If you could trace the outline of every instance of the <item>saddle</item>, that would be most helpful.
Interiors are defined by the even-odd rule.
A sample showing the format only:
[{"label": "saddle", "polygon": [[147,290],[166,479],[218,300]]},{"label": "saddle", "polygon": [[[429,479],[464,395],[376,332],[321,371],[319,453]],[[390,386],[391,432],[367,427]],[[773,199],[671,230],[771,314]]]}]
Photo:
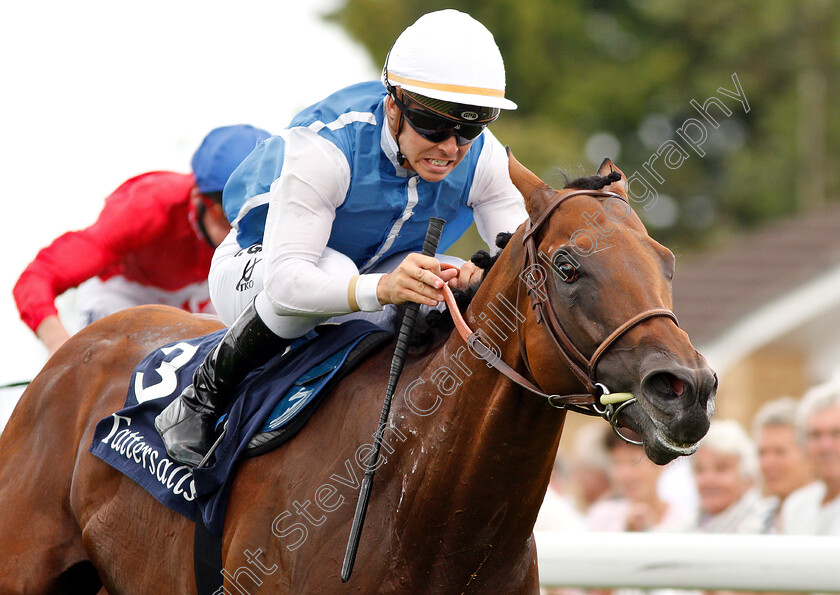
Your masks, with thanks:
[{"label": "saddle", "polygon": [[299,377],[274,408],[261,429],[248,443],[246,457],[254,457],[269,452],[289,440],[303,427],[335,385],[361,363],[372,352],[384,344],[390,342],[394,335],[390,332],[381,330],[364,336],[355,344],[337,352]]}]

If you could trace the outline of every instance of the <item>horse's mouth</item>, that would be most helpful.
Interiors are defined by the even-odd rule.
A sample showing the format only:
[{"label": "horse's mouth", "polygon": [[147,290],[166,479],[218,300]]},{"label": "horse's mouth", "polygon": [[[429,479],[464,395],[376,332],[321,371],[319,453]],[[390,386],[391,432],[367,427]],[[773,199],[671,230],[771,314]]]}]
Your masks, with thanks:
[{"label": "horse's mouth", "polygon": [[658,465],[664,465],[681,456],[687,456],[692,454],[699,448],[699,443],[682,443],[673,441],[660,431],[656,430],[652,432],[641,432],[645,453],[649,459]]},{"label": "horse's mouth", "polygon": [[639,403],[634,403],[622,411],[622,422],[641,436],[646,455],[650,460],[659,465],[664,465],[681,456],[687,456],[693,454],[699,447],[699,442],[681,442],[671,438],[668,428],[660,421],[651,419]]},{"label": "horse's mouth", "polygon": [[657,431],[655,432],[653,437],[656,442],[656,446],[661,450],[673,453],[675,458],[678,456],[687,456],[693,454],[699,448],[699,443],[681,443],[673,441],[665,435],[662,431],[657,428]]}]

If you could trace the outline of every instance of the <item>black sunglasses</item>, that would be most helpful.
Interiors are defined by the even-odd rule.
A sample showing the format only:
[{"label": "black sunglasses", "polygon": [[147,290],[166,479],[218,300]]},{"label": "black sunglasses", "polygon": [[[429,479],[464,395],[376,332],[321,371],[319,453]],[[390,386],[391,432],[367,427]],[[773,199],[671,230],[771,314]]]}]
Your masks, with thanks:
[{"label": "black sunglasses", "polygon": [[462,146],[468,145],[478,137],[487,125],[487,123],[481,123],[469,124],[447,119],[426,110],[409,108],[398,98],[396,93],[392,93],[391,97],[413,130],[426,140],[435,143],[442,142],[455,135],[457,145]]}]

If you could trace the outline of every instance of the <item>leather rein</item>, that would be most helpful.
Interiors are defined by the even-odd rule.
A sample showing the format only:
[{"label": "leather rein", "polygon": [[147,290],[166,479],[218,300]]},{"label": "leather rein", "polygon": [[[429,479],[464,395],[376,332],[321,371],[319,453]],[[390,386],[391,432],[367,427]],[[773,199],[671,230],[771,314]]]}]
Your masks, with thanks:
[{"label": "leather rein", "polygon": [[[667,308],[652,308],[633,316],[607,335],[589,358],[583,355],[571,339],[556,316],[547,291],[539,291],[548,279],[547,273],[536,277],[533,271],[544,271],[537,258],[536,235],[555,210],[572,197],[583,195],[597,197],[615,198],[628,202],[623,196],[609,191],[576,190],[559,194],[543,211],[534,223],[528,218],[522,242],[526,251],[524,267],[520,277],[520,289],[517,293],[517,312],[521,285],[524,280],[538,324],[544,324],[547,332],[569,368],[584,387],[585,393],[561,395],[546,393],[503,361],[482,338],[482,329],[474,332],[469,328],[459,310],[449,287],[444,285],[443,293],[458,332],[470,347],[471,351],[513,382],[530,392],[547,400],[552,407],[573,410],[584,414],[602,417],[607,420],[618,435],[629,442],[634,442],[621,435],[616,427],[619,412],[636,400],[632,393],[611,393],[607,387],[596,380],[596,368],[601,358],[623,335],[643,322],[654,317],[668,317],[679,327],[675,314]],[[517,332],[522,360],[530,372],[517,317]]]}]

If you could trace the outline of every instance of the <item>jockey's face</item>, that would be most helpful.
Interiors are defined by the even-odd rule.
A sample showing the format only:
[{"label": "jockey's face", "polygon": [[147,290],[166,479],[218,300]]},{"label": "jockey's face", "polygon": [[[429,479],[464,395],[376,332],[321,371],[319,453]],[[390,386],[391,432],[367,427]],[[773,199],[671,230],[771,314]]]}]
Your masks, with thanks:
[{"label": "jockey's face", "polygon": [[206,240],[214,247],[218,247],[230,232],[231,228],[222,206],[209,198],[199,193],[197,187],[193,187],[191,194],[191,199],[196,215],[200,219],[198,228],[203,229],[202,235],[206,236]]},{"label": "jockey's face", "polygon": [[459,146],[454,135],[441,142],[435,143],[422,137],[405,121],[400,128],[400,113],[399,109],[390,97],[386,97],[385,108],[389,126],[392,136],[396,138],[399,129],[399,147],[406,159],[404,166],[408,169],[417,172],[421,178],[429,182],[436,182],[445,178],[461,161],[468,152],[472,143],[463,146]]}]

